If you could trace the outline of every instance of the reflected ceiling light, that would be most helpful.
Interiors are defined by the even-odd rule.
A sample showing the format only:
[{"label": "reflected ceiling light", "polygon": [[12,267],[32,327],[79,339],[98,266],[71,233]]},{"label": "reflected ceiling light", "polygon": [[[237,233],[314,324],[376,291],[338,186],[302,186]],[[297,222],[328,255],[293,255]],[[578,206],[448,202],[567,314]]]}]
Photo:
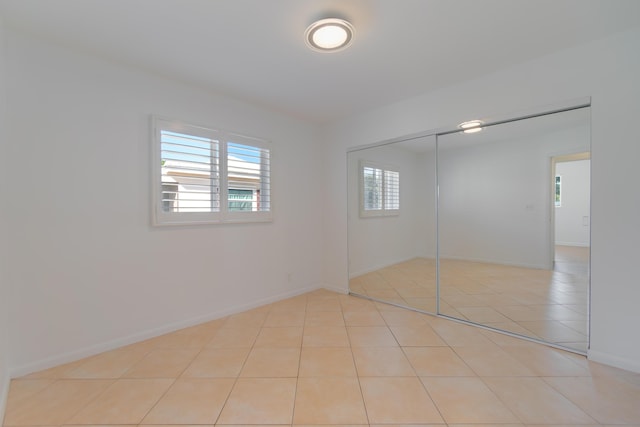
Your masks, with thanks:
[{"label": "reflected ceiling light", "polygon": [[485,123],[479,120],[473,120],[471,121],[464,122],[458,125],[459,129],[463,129],[463,133],[474,133],[484,130],[481,126]]},{"label": "reflected ceiling light", "polygon": [[321,52],[334,52],[342,50],[349,46],[353,40],[354,30],[353,26],[348,22],[344,20],[336,18],[327,18],[315,22],[309,26],[305,32],[305,40],[308,46],[313,50]]}]

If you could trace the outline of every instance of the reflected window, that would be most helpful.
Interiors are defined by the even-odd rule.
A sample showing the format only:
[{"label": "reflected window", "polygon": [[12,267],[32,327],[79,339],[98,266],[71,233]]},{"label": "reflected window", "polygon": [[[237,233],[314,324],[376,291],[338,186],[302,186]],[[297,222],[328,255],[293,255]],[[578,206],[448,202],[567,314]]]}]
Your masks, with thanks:
[{"label": "reflected window", "polygon": [[400,207],[400,175],[398,171],[393,168],[386,167],[368,162],[361,162],[360,173],[361,186],[360,187],[361,198],[360,211],[360,216],[364,217],[369,216],[379,216],[398,215]]},{"label": "reflected window", "polygon": [[560,175],[556,175],[555,180],[555,207],[561,207],[561,177]]}]

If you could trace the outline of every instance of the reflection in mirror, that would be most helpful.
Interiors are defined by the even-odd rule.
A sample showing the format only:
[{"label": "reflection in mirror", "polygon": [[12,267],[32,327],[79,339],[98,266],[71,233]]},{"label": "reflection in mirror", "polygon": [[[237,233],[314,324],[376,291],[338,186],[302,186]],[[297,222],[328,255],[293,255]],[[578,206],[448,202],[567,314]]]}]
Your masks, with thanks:
[{"label": "reflection in mirror", "polygon": [[525,336],[582,352],[588,349],[589,239],[590,232],[589,187],[590,154],[589,107],[484,127],[481,132],[467,134],[460,132],[438,135],[438,188],[439,276],[440,314]]},{"label": "reflection in mirror", "polygon": [[374,147],[355,150],[348,153],[348,228],[350,292],[378,300],[430,312],[436,314],[436,209],[435,136],[426,136]]}]

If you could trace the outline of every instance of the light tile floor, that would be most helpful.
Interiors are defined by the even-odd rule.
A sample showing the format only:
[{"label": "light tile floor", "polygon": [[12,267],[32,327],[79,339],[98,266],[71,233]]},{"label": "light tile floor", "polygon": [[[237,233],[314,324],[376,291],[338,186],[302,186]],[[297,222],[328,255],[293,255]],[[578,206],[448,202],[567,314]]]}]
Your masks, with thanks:
[{"label": "light tile floor", "polygon": [[597,426],[640,425],[640,375],[590,362],[582,356],[437,317],[355,297],[321,290],[173,333],[13,380],[10,388],[4,426],[12,426],[261,425],[367,425],[476,426],[529,427],[547,425]]},{"label": "light tile floor", "polygon": [[[588,346],[588,301],[589,273],[588,268],[589,248],[556,246],[556,260],[553,271],[486,263],[455,260],[441,260],[440,271],[440,313],[445,315],[559,345],[585,353]],[[434,259],[417,258],[350,279],[350,289],[354,293],[432,313],[436,313],[436,264]]]}]

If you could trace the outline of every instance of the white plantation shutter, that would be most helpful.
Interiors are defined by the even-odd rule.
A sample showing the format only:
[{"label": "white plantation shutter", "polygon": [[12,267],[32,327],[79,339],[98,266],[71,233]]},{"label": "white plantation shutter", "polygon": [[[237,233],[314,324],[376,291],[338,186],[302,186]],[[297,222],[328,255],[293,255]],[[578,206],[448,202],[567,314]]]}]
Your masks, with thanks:
[{"label": "white plantation shutter", "polygon": [[363,190],[364,194],[363,207],[365,211],[373,211],[382,209],[383,196],[382,177],[382,170],[377,168],[367,166],[363,166],[362,170],[363,178]]},{"label": "white plantation shutter", "polygon": [[161,130],[161,179],[163,186],[162,194],[163,212],[216,212],[220,210],[220,200],[218,163],[219,153],[218,148],[219,142],[212,139],[174,132],[166,130]]},{"label": "white plantation shutter", "polygon": [[[269,212],[271,206],[270,183],[270,150],[262,147],[234,142],[227,142],[227,182],[229,211]],[[241,209],[239,204],[235,203],[241,193],[247,195],[249,190],[251,191],[251,205],[243,204]],[[238,192],[245,189],[243,193]]]},{"label": "white plantation shutter", "polygon": [[271,219],[271,153],[270,144],[263,140],[236,135],[210,129],[153,117],[153,212],[153,225],[172,225],[202,223],[267,221]]},{"label": "white plantation shutter", "polygon": [[364,161],[360,161],[360,217],[398,215],[400,207],[400,175],[398,171],[391,168]]},{"label": "white plantation shutter", "polygon": [[385,188],[384,197],[385,210],[391,211],[392,210],[398,210],[400,203],[399,178],[399,172],[395,171],[385,170],[384,173],[384,184]]}]

